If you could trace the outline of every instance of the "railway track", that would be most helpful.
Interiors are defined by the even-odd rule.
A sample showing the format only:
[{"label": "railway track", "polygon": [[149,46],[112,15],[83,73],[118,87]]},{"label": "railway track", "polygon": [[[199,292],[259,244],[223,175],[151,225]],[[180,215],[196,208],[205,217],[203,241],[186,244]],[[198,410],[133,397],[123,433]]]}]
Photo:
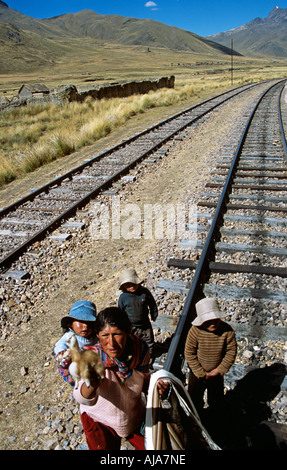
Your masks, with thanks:
[{"label": "railway track", "polygon": [[[262,402],[274,398],[280,393],[286,396],[287,386],[286,354],[276,350],[277,343],[286,344],[286,329],[287,295],[286,291],[287,263],[287,158],[284,120],[285,114],[281,109],[282,97],[285,81],[271,87],[260,99],[254,108],[236,147],[230,143],[225,153],[217,163],[217,167],[206,187],[198,207],[196,232],[190,240],[182,240],[182,244],[193,259],[170,259],[167,266],[188,272],[185,281],[160,281],[156,287],[186,294],[186,300],[168,351],[161,360],[161,367],[185,381],[189,370],[183,356],[185,340],[192,321],[196,317],[195,303],[203,297],[217,297],[227,322],[232,325],[239,340],[247,343],[246,358],[249,354],[249,366],[245,366],[239,361],[229,370],[227,382],[231,387],[231,394],[226,396],[226,416],[212,416],[212,421],[206,421],[207,428],[218,444],[230,448],[264,448],[264,441],[267,448],[286,448],[287,428],[284,418],[278,422],[274,418],[258,423],[256,397],[262,396]],[[276,346],[270,361],[260,355],[260,351],[267,344]],[[247,387],[245,394],[235,389],[241,378]],[[242,410],[238,411],[238,402],[241,398]],[[198,253],[198,259],[194,260],[194,253]],[[235,401],[232,405],[232,396]]]},{"label": "railway track", "polygon": [[223,94],[192,107],[138,134],[90,159],[71,171],[58,177],[44,186],[33,190],[26,196],[0,211],[0,240],[1,244],[0,253],[0,271],[5,271],[29,246],[45,237],[74,215],[76,211],[86,205],[90,200],[109,188],[117,181],[122,178],[128,178],[127,173],[138,163],[148,157],[162,157],[166,151],[164,147],[168,142],[176,136],[180,136],[187,127],[194,124],[212,111],[239,94],[243,92],[247,93],[256,85],[250,84]]},{"label": "railway track", "polygon": [[[206,208],[207,212],[199,213],[197,230],[203,229],[202,239],[195,246],[194,239],[181,241],[187,248],[191,247],[202,250],[198,261],[193,261],[186,259],[169,259],[168,266],[195,271],[190,289],[184,281],[180,287],[187,291],[187,298],[164,368],[171,371],[179,370],[183,359],[184,339],[192,321],[195,317],[195,303],[202,297],[214,296],[235,301],[254,299],[260,304],[270,302],[284,309],[287,303],[287,293],[282,285],[275,286],[277,281],[287,278],[286,258],[287,254],[287,167],[286,142],[281,119],[281,96],[285,83],[283,82],[271,87],[260,99],[251,114],[247,124],[236,148],[228,148],[227,154],[223,155],[212,178],[206,185],[207,192],[202,195],[202,200],[198,205],[200,209]],[[246,287],[239,287],[235,275],[246,275]],[[172,289],[172,285],[161,281],[158,286]],[[253,326],[260,321],[255,315],[252,319]],[[283,315],[284,333],[285,338],[286,319]],[[252,278],[254,284],[261,287],[250,287]],[[272,283],[272,289],[267,287]],[[245,316],[244,324],[248,322]],[[203,226],[198,225],[203,222]]]}]

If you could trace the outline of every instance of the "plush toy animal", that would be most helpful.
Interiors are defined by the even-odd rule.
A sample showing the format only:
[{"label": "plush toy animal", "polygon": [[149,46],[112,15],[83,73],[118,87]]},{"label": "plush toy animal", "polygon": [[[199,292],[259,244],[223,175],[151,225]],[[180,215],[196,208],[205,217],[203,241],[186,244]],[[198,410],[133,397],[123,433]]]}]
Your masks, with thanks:
[{"label": "plush toy animal", "polygon": [[74,333],[70,332],[66,340],[72,357],[72,362],[69,367],[69,371],[75,381],[75,385],[77,386],[80,379],[84,380],[84,381],[89,388],[91,384],[91,372],[95,371],[99,378],[104,378],[104,367],[100,355],[95,351],[91,349],[80,351],[77,340]]}]

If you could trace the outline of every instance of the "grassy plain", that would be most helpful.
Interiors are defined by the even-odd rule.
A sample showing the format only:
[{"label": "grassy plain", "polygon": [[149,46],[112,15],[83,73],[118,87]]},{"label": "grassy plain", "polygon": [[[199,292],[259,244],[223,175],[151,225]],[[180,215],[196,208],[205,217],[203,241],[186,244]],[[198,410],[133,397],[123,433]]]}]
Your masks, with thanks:
[{"label": "grassy plain", "polygon": [[127,98],[96,101],[89,99],[83,104],[71,103],[61,107],[54,105],[37,105],[0,113],[0,187],[56,159],[61,158],[94,142],[111,133],[136,115],[147,112],[153,107],[164,108],[169,107],[172,115],[174,109],[182,105],[182,109],[225,90],[249,82],[254,82],[287,76],[287,66],[285,61],[248,58],[239,56],[230,57],[222,54],[204,56],[195,53],[168,50],[164,48],[149,48],[141,46],[119,46],[87,40],[83,46],[82,41],[76,41],[72,44],[62,44],[66,49],[66,54],[55,59],[51,67],[32,65],[29,73],[0,74],[0,96],[5,96],[10,99],[17,93],[23,83],[43,83],[51,88],[60,85],[72,84],[82,88],[91,85],[124,80],[137,80],[150,77],[175,75],[175,88]]}]

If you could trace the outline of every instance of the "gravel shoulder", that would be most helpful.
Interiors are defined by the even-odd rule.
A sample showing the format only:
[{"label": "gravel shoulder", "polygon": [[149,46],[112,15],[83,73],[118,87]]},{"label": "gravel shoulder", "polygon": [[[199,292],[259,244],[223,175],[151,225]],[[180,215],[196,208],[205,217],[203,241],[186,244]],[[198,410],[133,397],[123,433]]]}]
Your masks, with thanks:
[{"label": "gravel shoulder", "polygon": [[[8,287],[2,286],[3,305],[7,307],[6,314],[10,321],[0,340],[1,367],[0,376],[0,418],[1,422],[0,449],[7,450],[79,449],[85,441],[79,421],[78,408],[71,395],[71,387],[64,382],[58,373],[51,353],[54,343],[61,337],[60,320],[69,310],[73,302],[82,298],[94,301],[99,309],[117,302],[118,277],[123,267],[134,266],[150,288],[155,291],[156,282],[162,277],[168,276],[167,260],[179,254],[178,240],[135,239],[129,240],[121,239],[93,240],[89,230],[92,219],[92,203],[78,215],[86,224],[86,228],[74,234],[70,241],[60,244],[46,240],[36,244],[31,251],[33,278],[27,281],[15,282],[13,298],[7,298]],[[233,112],[231,105],[227,105],[188,133],[187,140],[172,143],[166,157],[152,164],[142,162],[136,170],[134,183],[127,184],[121,192],[121,204],[137,204],[142,211],[144,204],[175,204],[189,200],[195,204],[203,191],[207,179],[213,169],[226,137],[232,133],[234,115],[244,109],[244,99]],[[18,198],[22,190],[44,184],[44,180],[63,171],[67,171],[71,166],[104,147],[110,146],[119,139],[119,135],[115,135],[100,144],[39,171],[19,183],[15,183],[1,193],[1,204],[12,196]],[[157,299],[160,303],[160,313],[178,314],[180,298],[171,298],[167,293],[165,298]],[[135,133],[145,122],[137,120],[125,130],[129,136],[131,127]],[[111,196],[100,196],[100,202],[111,203]],[[209,142],[214,142],[211,149]]]}]

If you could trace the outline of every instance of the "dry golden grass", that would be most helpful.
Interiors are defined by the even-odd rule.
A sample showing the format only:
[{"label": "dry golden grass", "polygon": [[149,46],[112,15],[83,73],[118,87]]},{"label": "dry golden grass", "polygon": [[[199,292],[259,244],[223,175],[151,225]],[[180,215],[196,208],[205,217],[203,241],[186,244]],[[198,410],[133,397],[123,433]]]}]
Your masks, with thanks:
[{"label": "dry golden grass", "polygon": [[[106,77],[106,81],[128,79],[132,80],[149,77],[175,75],[175,88],[159,90],[145,95],[139,95],[126,98],[95,101],[89,98],[83,103],[71,103],[61,107],[54,105],[36,105],[7,111],[0,114],[0,187],[27,173],[31,172],[43,165],[93,143],[112,132],[116,128],[125,124],[127,120],[140,113],[145,113],[153,107],[170,107],[172,115],[172,108],[180,103],[188,105],[193,100],[199,101],[228,89],[249,82],[286,77],[287,67],[283,62],[278,61],[271,64],[266,60],[235,57],[232,77],[230,71],[230,58],[225,56],[213,57],[201,57],[193,53],[169,51],[158,48],[148,53],[142,48],[110,48],[104,49],[104,54],[98,51],[98,60],[96,64],[94,55],[86,56],[84,65],[80,60],[79,54],[69,66],[69,70],[79,70],[68,75],[67,62],[59,62],[53,71],[42,70],[43,74],[40,78],[33,73],[24,75],[0,76],[0,92],[5,88],[6,96],[12,96],[22,83],[44,83],[50,87],[71,83],[77,86],[88,85],[85,80],[89,77],[96,82],[101,77]],[[121,67],[124,58],[118,59],[124,50],[125,66]],[[89,70],[88,76],[84,70]]]},{"label": "dry golden grass", "polygon": [[154,92],[144,95],[137,95],[122,99],[115,99],[95,101],[89,98],[83,103],[73,102],[60,107],[53,104],[42,106],[38,105],[14,109],[1,113],[0,118],[1,133],[0,140],[1,144],[0,157],[0,185],[5,184],[26,173],[33,171],[38,167],[69,154],[74,151],[91,144],[110,133],[117,127],[121,126],[134,115],[145,112],[152,107],[163,106],[168,106],[195,93],[192,87],[188,87],[180,92],[172,89]]}]

